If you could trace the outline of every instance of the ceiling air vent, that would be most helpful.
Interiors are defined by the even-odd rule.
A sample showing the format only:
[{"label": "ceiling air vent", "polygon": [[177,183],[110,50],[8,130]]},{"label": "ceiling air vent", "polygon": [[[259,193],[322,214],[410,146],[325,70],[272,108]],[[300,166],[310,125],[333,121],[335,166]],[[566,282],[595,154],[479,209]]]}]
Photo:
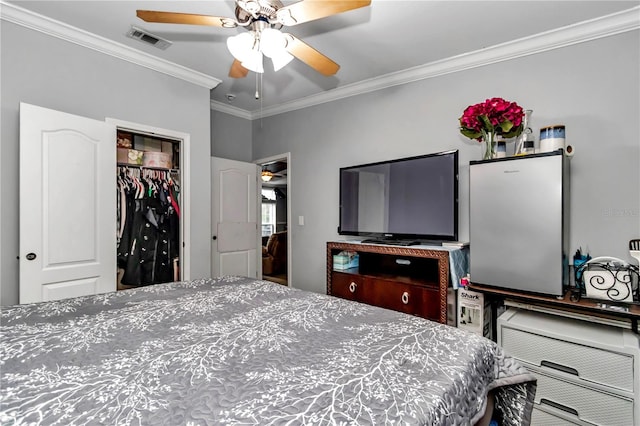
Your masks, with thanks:
[{"label": "ceiling air vent", "polygon": [[130,38],[136,39],[146,43],[152,45],[157,48],[164,50],[168,48],[172,43],[171,41],[162,38],[158,36],[152,34],[147,31],[137,27],[132,26],[126,35]]}]

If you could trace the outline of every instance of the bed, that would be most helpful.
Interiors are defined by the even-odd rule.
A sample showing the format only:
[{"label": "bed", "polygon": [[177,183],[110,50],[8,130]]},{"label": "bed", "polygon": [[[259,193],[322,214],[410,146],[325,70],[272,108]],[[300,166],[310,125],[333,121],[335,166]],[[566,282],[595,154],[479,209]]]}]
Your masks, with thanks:
[{"label": "bed", "polygon": [[491,409],[504,425],[529,425],[536,379],[491,341],[465,331],[401,313],[245,277],[230,276],[157,285],[99,295],[3,308],[1,313],[0,356],[0,425],[44,424],[179,425],[240,424],[247,425],[376,424],[474,425]]}]

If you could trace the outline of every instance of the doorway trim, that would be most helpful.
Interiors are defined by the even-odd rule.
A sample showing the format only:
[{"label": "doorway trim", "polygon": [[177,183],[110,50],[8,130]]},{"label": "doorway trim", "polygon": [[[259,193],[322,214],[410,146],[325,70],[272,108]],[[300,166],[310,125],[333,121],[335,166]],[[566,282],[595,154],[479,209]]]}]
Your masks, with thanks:
[{"label": "doorway trim", "polygon": [[180,149],[180,195],[181,201],[180,208],[181,212],[180,217],[180,281],[186,281],[190,279],[190,266],[191,262],[190,253],[191,249],[190,236],[190,169],[190,134],[181,132],[127,121],[106,117],[105,121],[114,125],[117,130],[129,131],[134,133],[147,135],[167,139],[171,139],[179,143]]},{"label": "doorway trim", "polygon": [[[292,227],[291,204],[291,196],[292,192],[291,183],[292,166],[291,159],[291,155],[290,151],[285,153],[259,159],[254,161],[258,166],[262,166],[263,164],[281,160],[287,161],[287,176],[286,180],[287,186],[287,286],[293,287],[292,272],[292,235],[293,231]],[[259,192],[258,197],[260,207],[262,203],[262,196]]]}]

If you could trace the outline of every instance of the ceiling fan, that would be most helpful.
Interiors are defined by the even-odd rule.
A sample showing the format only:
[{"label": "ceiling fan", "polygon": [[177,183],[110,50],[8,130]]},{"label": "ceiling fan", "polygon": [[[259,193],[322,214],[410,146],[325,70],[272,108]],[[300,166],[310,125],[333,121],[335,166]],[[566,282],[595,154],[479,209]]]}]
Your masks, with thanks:
[{"label": "ceiling fan", "polygon": [[249,70],[259,73],[263,73],[263,56],[270,57],[276,71],[284,66],[295,57],[325,76],[335,75],[339,68],[338,64],[309,45],[291,34],[279,31],[284,26],[293,26],[370,5],[371,0],[303,0],[285,7],[280,0],[236,0],[235,18],[221,17],[207,15],[143,10],[137,10],[137,16],[147,22],[199,25],[227,28],[244,27],[248,31],[231,37],[227,41],[227,46],[235,59],[229,71],[229,77],[240,78],[247,76]]}]

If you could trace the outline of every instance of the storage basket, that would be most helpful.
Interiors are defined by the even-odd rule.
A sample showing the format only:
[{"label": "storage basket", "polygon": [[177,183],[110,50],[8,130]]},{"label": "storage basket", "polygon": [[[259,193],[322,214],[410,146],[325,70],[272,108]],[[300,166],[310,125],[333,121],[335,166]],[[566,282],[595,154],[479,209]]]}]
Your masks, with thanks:
[{"label": "storage basket", "polygon": [[578,284],[581,288],[582,295],[591,298],[619,302],[632,303],[640,301],[638,290],[638,268],[619,259],[611,257],[598,257],[592,259],[580,266],[579,270],[582,276]]}]

